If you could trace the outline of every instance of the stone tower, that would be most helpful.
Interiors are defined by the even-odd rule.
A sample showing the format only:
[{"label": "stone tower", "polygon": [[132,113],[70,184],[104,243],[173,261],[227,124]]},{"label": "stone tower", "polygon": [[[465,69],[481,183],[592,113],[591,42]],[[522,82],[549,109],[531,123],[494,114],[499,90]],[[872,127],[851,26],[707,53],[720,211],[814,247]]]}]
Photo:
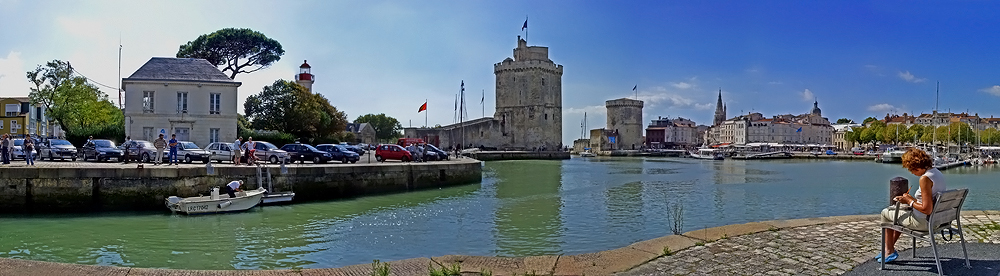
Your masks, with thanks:
[{"label": "stone tower", "polygon": [[814,106],[812,110],[811,109],[811,114],[814,115],[818,116],[822,116],[821,114],[821,110],[822,109],[818,108],[818,101],[817,99],[814,103]]},{"label": "stone tower", "polygon": [[305,87],[311,92],[312,85],[314,82],[314,75],[311,74],[311,67],[304,59],[304,63],[300,67],[300,73],[295,76],[296,83]]},{"label": "stone tower", "polygon": [[644,144],[643,135],[643,122],[642,117],[643,101],[624,98],[606,101],[607,121],[607,130],[616,131],[618,136],[614,144],[614,149],[638,149]]},{"label": "stone tower", "polygon": [[715,113],[713,122],[713,126],[717,126],[722,124],[726,119],[726,107],[723,102],[721,92],[721,88],[719,91],[717,103],[717,107]]},{"label": "stone tower", "polygon": [[562,143],[562,116],[561,79],[564,66],[556,64],[548,58],[548,47],[528,46],[526,41],[518,36],[517,47],[513,51],[513,59],[507,58],[493,66],[496,79],[496,112],[493,118],[500,121],[500,132],[508,147],[528,149],[542,147],[549,149],[557,149]]}]

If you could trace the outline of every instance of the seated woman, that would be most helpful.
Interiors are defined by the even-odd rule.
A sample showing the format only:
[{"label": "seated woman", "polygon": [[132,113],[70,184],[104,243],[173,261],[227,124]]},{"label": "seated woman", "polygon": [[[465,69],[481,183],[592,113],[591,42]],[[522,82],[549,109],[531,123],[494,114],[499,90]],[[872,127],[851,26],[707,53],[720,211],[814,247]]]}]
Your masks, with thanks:
[{"label": "seated woman", "polygon": [[[919,182],[919,187],[913,197],[907,193],[893,198],[896,202],[909,205],[912,210],[898,210],[898,221],[902,226],[916,230],[927,231],[927,214],[932,213],[934,200],[932,195],[948,190],[942,174],[939,170],[933,167],[933,158],[921,149],[911,148],[902,156],[902,166],[907,169],[913,174],[920,177]],[[887,263],[896,259],[898,255],[895,249],[895,244],[902,233],[889,229],[885,229],[885,242],[883,252],[891,252],[885,258]],[[892,208],[887,208],[881,211],[881,222],[894,222],[893,216],[897,212]],[[881,253],[876,257],[876,261],[881,262]]]}]

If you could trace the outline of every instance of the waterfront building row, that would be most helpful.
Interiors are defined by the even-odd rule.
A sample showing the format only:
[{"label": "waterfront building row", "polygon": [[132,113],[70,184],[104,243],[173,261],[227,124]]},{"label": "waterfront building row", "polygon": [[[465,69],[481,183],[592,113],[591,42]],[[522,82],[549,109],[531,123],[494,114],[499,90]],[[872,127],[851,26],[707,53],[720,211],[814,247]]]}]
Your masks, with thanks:
[{"label": "waterfront building row", "polygon": [[767,119],[760,113],[753,113],[738,116],[725,120],[706,131],[704,140],[711,144],[721,144],[725,143],[743,145],[751,143],[771,143],[833,145],[834,130],[828,119],[822,116],[821,111],[818,107],[818,102],[814,102],[814,106],[811,112],[799,115],[786,114],[773,116]]},{"label": "waterfront building row", "polygon": [[29,97],[11,97],[9,98],[0,98],[0,107],[3,107],[3,114],[0,114],[0,134],[7,134],[16,137],[24,137],[27,133],[33,136],[56,137],[61,137],[64,135],[61,129],[57,123],[51,122],[47,115],[46,108],[40,104],[31,105]]}]

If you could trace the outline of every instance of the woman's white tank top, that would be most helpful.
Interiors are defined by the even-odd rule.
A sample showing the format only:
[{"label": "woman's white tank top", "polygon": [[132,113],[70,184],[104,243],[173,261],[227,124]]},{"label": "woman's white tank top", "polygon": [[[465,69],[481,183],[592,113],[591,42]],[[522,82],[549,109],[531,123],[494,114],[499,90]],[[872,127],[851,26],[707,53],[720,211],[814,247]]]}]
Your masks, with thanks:
[{"label": "woman's white tank top", "polygon": [[[931,168],[926,171],[922,176],[928,177],[932,182],[932,186],[931,191],[932,195],[938,193],[943,192],[947,190],[947,185],[945,181],[942,173],[936,168]],[[914,196],[917,201],[922,203],[922,195],[923,191],[919,186],[919,179],[918,181],[918,189],[914,195]],[[918,211],[913,211],[914,215],[922,218],[926,219],[926,215]]]}]

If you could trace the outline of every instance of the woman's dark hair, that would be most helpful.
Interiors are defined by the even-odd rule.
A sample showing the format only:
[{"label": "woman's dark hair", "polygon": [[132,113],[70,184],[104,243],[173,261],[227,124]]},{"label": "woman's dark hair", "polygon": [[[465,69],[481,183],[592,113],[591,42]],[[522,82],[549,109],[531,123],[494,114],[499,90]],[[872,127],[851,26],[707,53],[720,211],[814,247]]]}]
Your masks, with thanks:
[{"label": "woman's dark hair", "polygon": [[902,157],[902,167],[909,169],[928,169],[932,168],[933,164],[933,158],[924,151],[916,148],[909,148],[906,152]]}]

